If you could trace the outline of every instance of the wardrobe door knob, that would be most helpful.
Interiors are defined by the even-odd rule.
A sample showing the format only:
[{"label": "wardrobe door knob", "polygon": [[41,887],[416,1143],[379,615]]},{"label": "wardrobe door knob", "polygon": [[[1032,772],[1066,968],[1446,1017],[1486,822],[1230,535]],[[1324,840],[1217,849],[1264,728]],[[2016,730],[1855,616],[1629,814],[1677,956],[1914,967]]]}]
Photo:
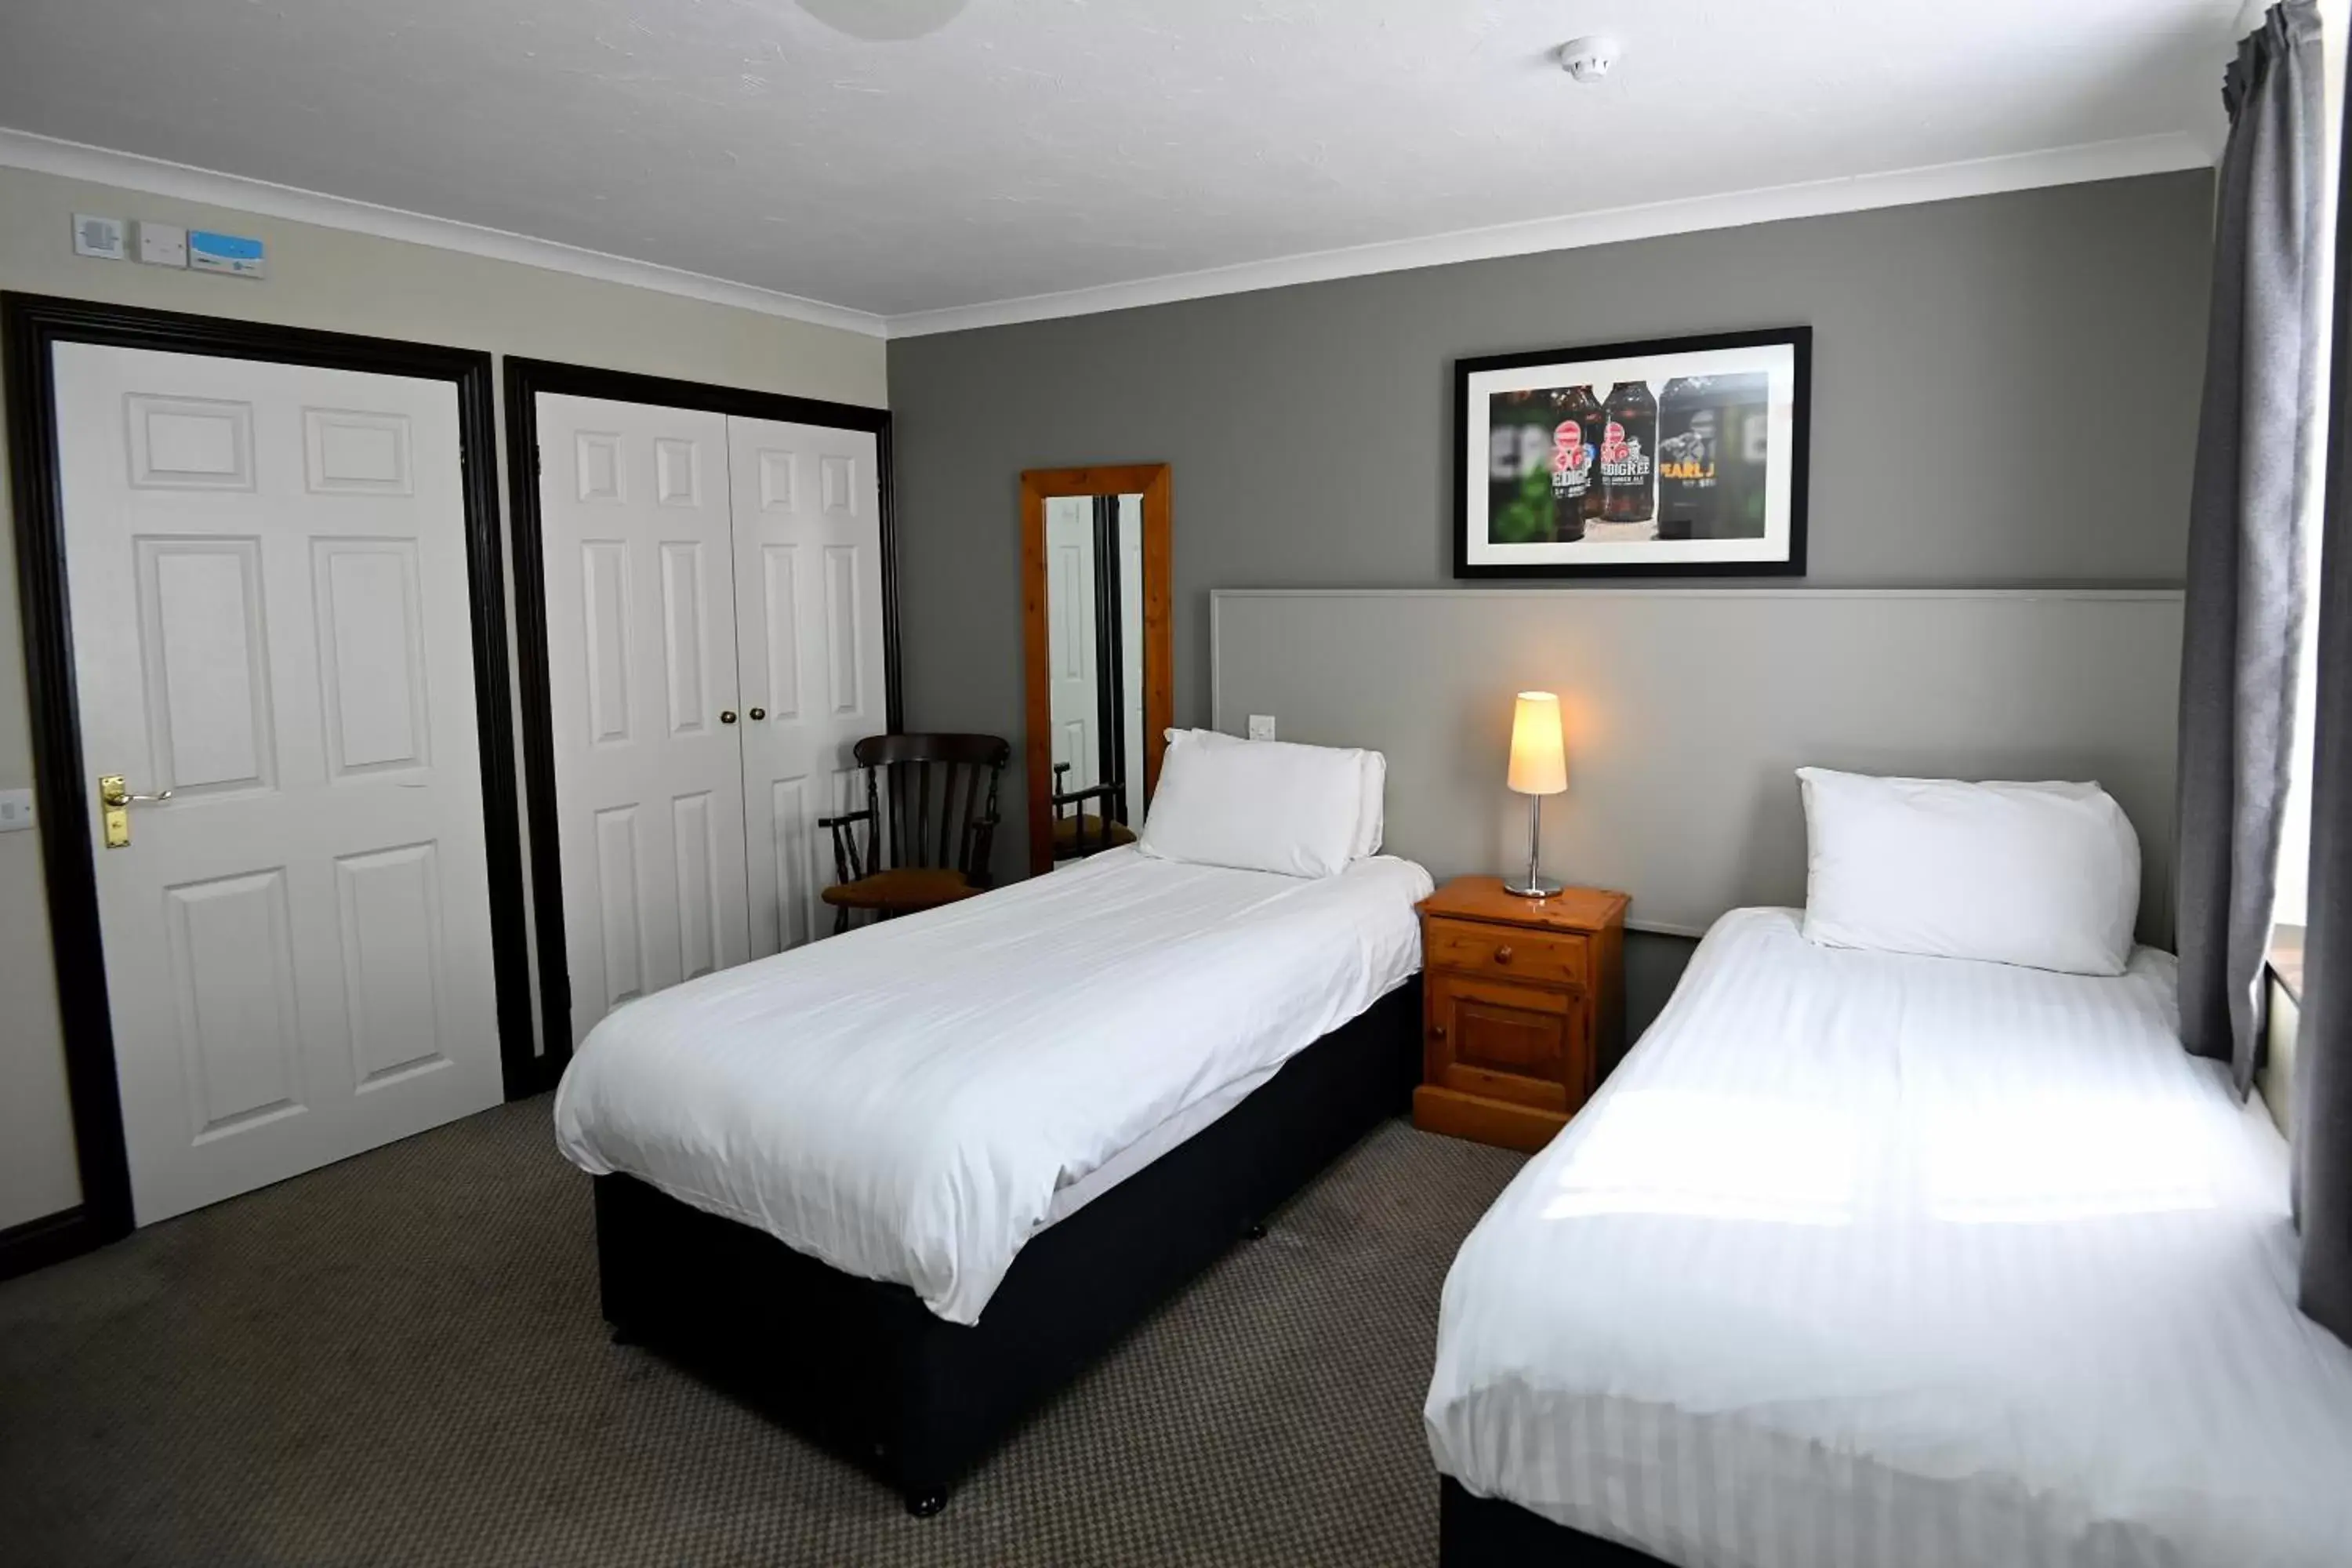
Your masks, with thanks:
[{"label": "wardrobe door knob", "polygon": [[738,714],[732,710],[722,710],[719,715],[719,721],[723,724],[730,725],[736,722]]},{"label": "wardrobe door knob", "polygon": [[761,707],[754,707],[749,710],[748,718],[754,721],[763,721],[766,716],[764,709]]}]

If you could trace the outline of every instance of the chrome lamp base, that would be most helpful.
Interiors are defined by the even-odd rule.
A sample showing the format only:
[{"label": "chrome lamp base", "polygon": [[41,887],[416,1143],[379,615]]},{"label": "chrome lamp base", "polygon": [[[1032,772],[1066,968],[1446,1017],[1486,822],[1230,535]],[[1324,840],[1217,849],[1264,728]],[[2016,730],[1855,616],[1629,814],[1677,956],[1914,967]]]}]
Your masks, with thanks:
[{"label": "chrome lamp base", "polygon": [[1562,890],[1562,884],[1545,878],[1539,872],[1539,855],[1540,795],[1529,795],[1529,827],[1528,859],[1526,877],[1517,882],[1505,880],[1504,890],[1513,895],[1538,900],[1556,895]]}]

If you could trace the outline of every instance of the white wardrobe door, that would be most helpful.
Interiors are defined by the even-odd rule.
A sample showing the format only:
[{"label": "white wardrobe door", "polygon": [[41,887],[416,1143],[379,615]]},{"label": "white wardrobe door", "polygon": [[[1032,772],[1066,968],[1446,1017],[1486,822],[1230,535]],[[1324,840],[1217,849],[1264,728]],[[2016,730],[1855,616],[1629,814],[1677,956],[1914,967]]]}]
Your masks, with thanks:
[{"label": "white wardrobe door", "polygon": [[727,420],[715,414],[540,394],[538,414],[551,704],[573,1044],[613,1007],[633,997],[743,961],[748,956],[742,758]]},{"label": "white wardrobe door", "polygon": [[[107,980],[136,1220],[146,1225],[499,1103],[502,1091],[490,939],[457,395],[448,382],[68,343],[54,360],[77,682]],[[129,806],[128,842],[110,847],[95,791],[103,774],[155,799]]]},{"label": "white wardrobe door", "polygon": [[818,897],[835,874],[829,839],[817,820],[852,804],[855,742],[887,728],[877,446],[872,434],[731,416],[728,419],[734,507],[736,616],[746,715],[742,763],[751,954],[764,956],[829,932],[830,912]]}]

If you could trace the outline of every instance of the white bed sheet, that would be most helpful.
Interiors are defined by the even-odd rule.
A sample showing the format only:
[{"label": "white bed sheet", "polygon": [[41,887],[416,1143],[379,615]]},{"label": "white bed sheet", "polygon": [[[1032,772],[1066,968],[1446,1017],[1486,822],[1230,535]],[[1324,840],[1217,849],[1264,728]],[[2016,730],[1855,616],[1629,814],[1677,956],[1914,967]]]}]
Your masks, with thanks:
[{"label": "white bed sheet", "polygon": [[2352,1560],[2352,1352],[2297,1312],[2284,1145],[2259,1107],[2239,1104],[2218,1065],[2189,1057],[2177,1042],[2173,960],[2143,948],[2122,977],[2093,978],[1978,963],[1822,949],[1803,941],[1796,911],[1748,909],[1716,924],[1664,1013],[1586,1110],[1517,1176],[1464,1245],[1447,1281],[1425,1426],[1437,1467],[1470,1489],[1691,1568],[1895,1564],[2341,1564]]},{"label": "white bed sheet", "polygon": [[1411,977],[1421,963],[1414,904],[1432,889],[1428,874],[1409,861],[1376,857],[1321,880],[1150,859],[1127,847],[957,905],[849,932],[667,990],[621,1007],[595,1027],[562,1079],[553,1117],[560,1148],[583,1171],[628,1173],[693,1206],[745,1222],[848,1274],[908,1284],[942,1319],[974,1322],[1026,1239],[1176,1142],[1199,1105],[1221,1114],[1283,1062]]}]

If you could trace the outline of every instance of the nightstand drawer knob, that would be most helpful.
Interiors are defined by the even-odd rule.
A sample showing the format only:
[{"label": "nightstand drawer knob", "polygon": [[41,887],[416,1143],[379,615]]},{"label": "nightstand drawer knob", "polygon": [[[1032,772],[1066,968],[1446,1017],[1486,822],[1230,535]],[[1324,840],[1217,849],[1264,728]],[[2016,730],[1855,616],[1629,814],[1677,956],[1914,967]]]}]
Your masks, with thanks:
[{"label": "nightstand drawer knob", "polygon": [[1505,944],[1496,949],[1494,956],[1496,963],[1508,963],[1513,958],[1513,949],[1510,945]]},{"label": "nightstand drawer knob", "polygon": [[1432,1034],[1434,1038],[1443,1039],[1446,1037],[1446,1028],[1442,1023],[1432,1026]]}]

